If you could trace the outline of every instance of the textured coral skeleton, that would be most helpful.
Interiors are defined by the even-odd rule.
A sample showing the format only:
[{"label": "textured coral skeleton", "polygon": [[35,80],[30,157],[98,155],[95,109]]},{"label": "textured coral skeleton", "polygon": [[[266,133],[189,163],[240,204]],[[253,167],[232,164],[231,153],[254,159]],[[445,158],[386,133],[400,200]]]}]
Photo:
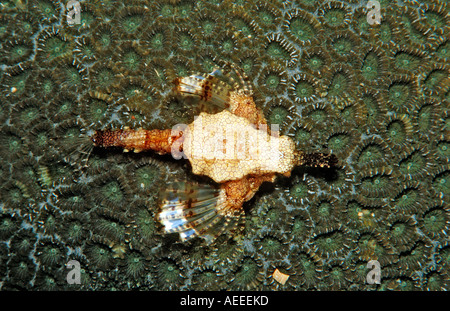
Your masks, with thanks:
[{"label": "textured coral skeleton", "polygon": [[[381,25],[367,24],[367,1],[329,1],[289,0],[285,1],[235,0],[81,1],[81,25],[69,26],[61,0],[2,1],[0,17],[0,71],[1,97],[0,112],[0,290],[401,290],[448,290],[450,286],[450,211],[449,206],[450,184],[450,40],[449,1],[443,0],[381,2]],[[179,234],[163,235],[157,219],[159,193],[172,180],[194,180],[213,184],[213,180],[192,174],[188,161],[150,153],[124,154],[119,150],[96,148],[86,160],[93,144],[89,137],[98,129],[129,128],[164,129],[178,123],[190,124],[198,113],[192,108],[190,99],[179,101],[171,95],[171,82],[177,77],[186,77],[195,72],[209,73],[219,65],[217,58],[238,64],[250,78],[257,107],[262,110],[269,124],[278,123],[282,134],[292,137],[298,149],[309,152],[329,150],[339,158],[338,170],[296,168],[290,178],[279,178],[275,184],[266,183],[245,206],[245,235],[232,240],[224,234],[208,247],[198,237],[187,243],[173,243]],[[81,284],[67,285],[64,265],[73,258],[82,264]],[[377,258],[384,270],[380,285],[366,284],[367,261]],[[274,268],[290,276],[284,286],[273,278]]]},{"label": "textured coral skeleton", "polygon": [[252,198],[264,182],[274,182],[278,173],[289,177],[294,166],[335,167],[338,161],[334,154],[312,153],[308,154],[296,149],[293,140],[287,136],[279,136],[278,131],[269,130],[267,122],[261,110],[257,108],[253,98],[252,87],[235,66],[231,65],[239,80],[233,79],[230,71],[224,76],[218,68],[206,75],[199,74],[175,79],[175,91],[181,96],[198,98],[200,106],[206,109],[212,107],[220,112],[211,114],[203,111],[190,125],[178,125],[170,129],[159,130],[129,129],[97,130],[91,139],[96,147],[120,147],[126,152],[131,151],[138,152],[152,150],[161,155],[171,153],[176,159],[187,158],[190,162],[193,174],[208,176],[217,183],[218,187],[190,182],[175,182],[166,189],[158,218],[164,226],[167,233],[179,232],[182,242],[198,236],[210,243],[223,233],[235,231],[243,218],[243,204]]}]

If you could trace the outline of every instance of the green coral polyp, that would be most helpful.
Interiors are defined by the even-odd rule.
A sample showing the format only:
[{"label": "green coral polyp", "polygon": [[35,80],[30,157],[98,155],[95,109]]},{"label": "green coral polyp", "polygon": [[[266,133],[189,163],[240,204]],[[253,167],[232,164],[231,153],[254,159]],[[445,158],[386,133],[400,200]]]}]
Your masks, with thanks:
[{"label": "green coral polyp", "polygon": [[90,27],[93,23],[95,19],[95,17],[91,12],[85,11],[80,17],[80,26],[78,27],[86,29]]},{"label": "green coral polyp", "polygon": [[77,68],[70,66],[69,66],[64,69],[65,82],[70,86],[74,86],[76,87],[81,85],[82,79],[81,75],[80,74],[77,69]]},{"label": "green coral polyp", "polygon": [[140,254],[135,252],[128,256],[127,261],[126,271],[128,276],[135,278],[142,277],[145,270],[146,269],[145,260]]},{"label": "green coral polyp", "polygon": [[405,127],[403,123],[399,121],[394,121],[388,125],[387,130],[387,134],[390,140],[395,144],[400,144],[406,140],[407,135]]},{"label": "green coral polyp", "polygon": [[328,218],[331,214],[332,204],[331,206],[330,202],[322,202],[318,205],[317,210],[318,216],[319,214],[321,218]]},{"label": "green coral polyp", "polygon": [[165,47],[165,41],[166,41],[164,33],[160,33],[155,33],[151,38],[149,41],[150,41],[150,46],[152,49],[153,50],[164,51]]},{"label": "green coral polyp", "polygon": [[413,24],[415,23],[410,20],[417,17],[413,16],[402,16],[401,21],[405,28],[408,33],[408,38],[414,43],[421,45],[426,41],[426,36],[421,31],[417,29],[417,24]]},{"label": "green coral polyp", "polygon": [[328,233],[320,234],[314,239],[314,243],[317,248],[318,253],[320,254],[322,258],[337,258],[342,255],[348,250],[348,246],[345,240],[344,233],[340,231],[332,231]]},{"label": "green coral polyp", "polygon": [[442,141],[437,144],[437,153],[438,155],[441,159],[449,161],[450,157],[450,143],[447,141]]},{"label": "green coral polyp", "polygon": [[334,27],[338,27],[343,26],[346,22],[346,17],[347,13],[345,9],[343,9],[335,7],[326,7],[324,10],[323,8],[321,13],[327,25],[334,28]]},{"label": "green coral polyp", "polygon": [[259,19],[263,24],[267,25],[271,25],[273,22],[275,18],[275,16],[269,12],[267,11],[262,10],[258,12]]},{"label": "green coral polyp", "polygon": [[114,239],[115,240],[123,240],[123,239],[125,235],[125,230],[124,226],[117,222],[106,219],[100,219],[96,225],[96,228],[103,234]]},{"label": "green coral polyp", "polygon": [[274,21],[275,21],[276,17],[273,13],[268,10],[262,8],[260,9],[259,9],[257,14],[258,18],[258,21],[261,27],[268,27],[272,26]]},{"label": "green coral polyp", "polygon": [[331,10],[327,12],[326,12],[324,16],[328,24],[332,26],[337,26],[343,23],[344,22],[345,12],[341,10]]},{"label": "green coral polyp", "polygon": [[84,197],[80,195],[71,195],[73,196],[69,196],[66,200],[67,201],[66,203],[69,207],[74,208],[76,208],[84,205],[85,201]]},{"label": "green coral polyp", "polygon": [[240,65],[240,66],[245,73],[245,74],[250,75],[250,74],[253,70],[255,67],[255,60],[249,57],[240,62],[242,63]]},{"label": "green coral polyp", "polygon": [[411,213],[416,211],[416,207],[419,207],[420,197],[420,191],[414,188],[407,188],[400,193],[399,196],[396,197],[394,201],[394,206],[396,210],[398,210],[406,212]]},{"label": "green coral polyp", "polygon": [[50,166],[49,169],[49,174],[50,180],[48,180],[45,176],[44,181],[45,179],[45,184],[49,186],[50,184],[54,182],[58,183],[62,182],[67,179],[67,176],[71,176],[73,174],[73,170],[67,165],[62,164],[64,163],[59,163],[56,165]]},{"label": "green coral polyp", "polygon": [[275,107],[271,112],[268,118],[270,124],[281,124],[285,122],[289,114],[289,111],[285,108],[281,106],[277,107]]},{"label": "green coral polyp", "polygon": [[446,26],[446,21],[443,19],[446,18],[442,16],[438,13],[430,10],[429,11],[425,11],[424,14],[426,22],[430,24],[435,29],[440,29]]},{"label": "green coral polyp", "polygon": [[140,86],[136,85],[131,85],[124,91],[125,98],[129,99],[135,96],[137,96],[141,94],[145,94],[144,88]]},{"label": "green coral polyp", "polygon": [[302,217],[299,216],[295,218],[292,228],[292,234],[294,238],[300,239],[308,232],[308,228],[305,221]]},{"label": "green coral polyp", "polygon": [[257,264],[253,259],[249,258],[245,258],[242,262],[241,266],[236,272],[234,277],[233,284],[237,284],[238,288],[245,289],[250,289],[255,287],[257,280],[259,272],[259,268]]},{"label": "green coral polyp", "polygon": [[319,71],[323,66],[325,62],[323,58],[322,58],[318,55],[312,55],[308,60],[307,64],[309,68],[313,71]]},{"label": "green coral polyp", "polygon": [[422,63],[422,59],[420,57],[410,54],[406,52],[398,52],[394,57],[394,64],[397,68],[405,70],[412,71],[416,70],[420,65]]},{"label": "green coral polyp", "polygon": [[282,246],[281,242],[277,239],[273,237],[264,237],[260,243],[261,245],[261,250],[266,253],[271,255],[274,256],[281,250]]},{"label": "green coral polyp", "polygon": [[82,239],[85,233],[85,230],[82,224],[77,222],[73,222],[69,225],[68,229],[67,234],[70,240],[75,241],[73,242],[78,242],[82,241]]},{"label": "green coral polyp", "polygon": [[421,133],[428,133],[431,128],[433,120],[434,110],[433,112],[434,109],[432,105],[423,105],[425,106],[421,107],[417,114],[418,115],[417,117],[418,121],[417,121],[419,129]]},{"label": "green coral polyp", "polygon": [[46,79],[42,82],[42,86],[41,90],[42,90],[44,95],[47,96],[53,93],[54,90],[56,86],[55,85],[54,81],[50,79]]},{"label": "green coral polyp", "polygon": [[313,262],[310,258],[308,258],[305,254],[301,254],[297,260],[298,264],[300,270],[303,271],[302,279],[302,283],[308,288],[314,288],[317,284],[318,283],[317,276],[317,272],[321,267]]},{"label": "green coral polyp", "polygon": [[110,181],[101,187],[101,191],[102,191],[104,197],[108,200],[114,202],[119,202],[123,200],[125,195],[122,191],[120,184],[116,181]]},{"label": "green coral polyp", "polygon": [[448,41],[446,41],[437,48],[436,53],[440,58],[446,59],[450,58],[450,42]]},{"label": "green coral polyp", "polygon": [[385,23],[381,23],[380,28],[380,32],[379,30],[380,36],[380,40],[385,44],[387,44],[391,42],[393,38],[393,33],[390,25]]},{"label": "green coral polyp", "polygon": [[351,139],[348,134],[341,133],[343,134],[336,134],[330,137],[327,141],[328,147],[335,153],[345,152],[349,145],[349,143]]},{"label": "green coral polyp", "polygon": [[327,277],[331,287],[334,289],[338,289],[342,287],[347,282],[345,276],[344,271],[341,267],[337,266],[339,267],[333,267],[329,273]]},{"label": "green coral polyp", "polygon": [[289,29],[290,34],[303,43],[307,42],[315,38],[317,32],[315,28],[307,19],[303,18],[300,16],[296,16],[289,20],[288,30]]},{"label": "green coral polyp", "polygon": [[158,171],[155,167],[149,166],[145,166],[138,168],[135,173],[137,182],[140,187],[144,189],[148,189],[151,188],[159,176]]},{"label": "green coral polyp", "polygon": [[144,210],[140,210],[142,211],[139,211],[136,217],[136,223],[138,226],[138,230],[141,236],[146,240],[151,240],[151,239],[153,235],[156,231],[156,227],[153,218],[148,211]]},{"label": "green coral polyp", "polygon": [[139,15],[129,15],[124,17],[121,23],[122,28],[126,33],[131,34],[135,33],[140,27],[143,23],[143,17]]},{"label": "green coral polyp", "polygon": [[[186,33],[183,33],[179,35],[179,40],[178,38],[180,48],[186,50],[190,50],[192,49],[194,45],[194,41],[190,35]],[[223,45],[224,50],[230,53],[233,48],[234,44],[232,40],[226,40]]]},{"label": "green coral polyp", "polygon": [[199,285],[204,285],[205,287],[205,289],[211,289],[211,286],[216,284],[218,280],[218,273],[212,269],[206,269],[203,271],[199,272],[199,273],[197,277],[197,281]]},{"label": "green coral polyp", "polygon": [[45,41],[44,52],[45,56],[48,60],[52,60],[64,57],[69,51],[69,44],[65,41],[56,36],[52,36],[54,37],[51,37]]},{"label": "green coral polyp", "polygon": [[375,144],[369,144],[361,151],[357,160],[358,163],[362,164],[369,163],[373,161],[378,161],[383,160],[385,156],[385,152],[383,150],[379,145]]},{"label": "green coral polyp", "polygon": [[450,195],[450,173],[448,170],[436,175],[436,176],[433,180],[433,187],[442,195],[446,195],[446,196]]},{"label": "green coral polyp", "polygon": [[380,72],[380,64],[379,57],[373,52],[369,52],[364,59],[363,64],[361,69],[363,77],[367,80],[374,80],[379,76]]},{"label": "green coral polyp", "polygon": [[232,21],[233,26],[238,30],[246,37],[253,37],[255,34],[252,28],[249,23],[242,19],[238,18]]},{"label": "green coral polyp", "polygon": [[2,216],[0,223],[0,237],[3,239],[8,240],[13,233],[14,233],[17,228],[16,225],[13,220],[9,217]]},{"label": "green coral polyp", "polygon": [[389,239],[393,244],[397,248],[401,251],[405,251],[411,249],[415,243],[417,238],[415,231],[414,223],[409,218],[406,222],[402,220],[396,221],[392,224],[389,233]]},{"label": "green coral polyp", "polygon": [[175,7],[171,4],[166,3],[162,5],[161,5],[159,9],[159,13],[162,17],[167,18],[173,16],[175,11]]},{"label": "green coral polyp", "polygon": [[96,76],[96,82],[97,82],[99,87],[104,88],[108,87],[113,83],[114,79],[114,74],[112,71],[112,70],[106,68],[101,70],[100,70]]},{"label": "green coral polyp", "polygon": [[427,166],[427,159],[422,156],[419,152],[415,152],[405,159],[401,160],[399,164],[400,171],[404,174],[412,177],[417,175],[421,173],[425,173],[425,170]]},{"label": "green coral polyp", "polygon": [[344,57],[348,56],[352,52],[356,45],[356,44],[349,35],[345,35],[345,32],[344,35],[342,35],[332,41],[332,46],[338,55]]},{"label": "green coral polyp", "polygon": [[349,225],[356,228],[364,224],[361,217],[361,214],[364,209],[364,208],[361,204],[353,200],[346,203],[345,210],[347,217],[347,221]]},{"label": "green coral polyp", "polygon": [[164,259],[158,263],[157,267],[157,271],[158,279],[163,288],[172,288],[180,284],[182,281],[181,271],[177,264],[171,259]]},{"label": "green coral polyp", "polygon": [[106,49],[110,47],[111,47],[113,39],[112,41],[112,39],[111,34],[107,33],[102,33],[99,38],[98,42],[100,45],[102,49]]},{"label": "green coral polyp", "polygon": [[27,82],[26,82],[30,74],[28,71],[25,71],[11,77],[10,86],[9,84],[10,90],[10,91],[13,90],[14,95],[21,95],[25,93],[28,85]]},{"label": "green coral polyp", "polygon": [[[324,103],[313,103],[303,108],[302,113],[302,118],[306,118],[307,122],[309,121],[313,121],[314,125],[321,126],[326,119],[331,118],[333,114],[329,108],[330,108],[328,104]],[[311,123],[308,123],[308,128],[313,128]]]},{"label": "green coral polyp", "polygon": [[16,185],[10,189],[9,188],[5,198],[7,200],[5,201],[12,203],[12,205],[16,205],[22,203],[24,199],[28,197],[28,195],[22,191],[24,190],[22,189]]},{"label": "green coral polyp", "polygon": [[95,100],[90,103],[88,107],[89,115],[90,119],[91,119],[95,122],[100,122],[104,120],[107,114],[106,113],[108,106],[106,102],[97,100]]},{"label": "green coral polyp", "polygon": [[404,83],[395,83],[389,87],[388,96],[390,102],[392,106],[395,110],[396,112],[400,111],[404,111],[404,107],[410,105],[409,101],[413,91],[412,92],[412,87],[410,84]]},{"label": "green coral polyp", "polygon": [[105,270],[106,271],[111,265],[113,261],[114,260],[112,251],[106,247],[102,245],[98,245],[96,244],[92,246],[91,246],[89,250],[88,251],[88,258],[91,263],[96,267],[101,270]]},{"label": "green coral polyp", "polygon": [[212,35],[214,30],[216,26],[214,21],[210,20],[204,20],[201,25],[202,30],[206,36],[210,36]]},{"label": "green coral polyp", "polygon": [[51,266],[55,265],[59,263],[62,257],[61,251],[56,247],[48,246],[41,251],[41,252],[39,256],[43,263],[49,266]]},{"label": "green coral polyp", "polygon": [[386,193],[390,191],[392,186],[392,182],[390,181],[389,177],[383,174],[379,174],[372,176],[363,178],[361,181],[361,189],[364,195],[371,197],[383,197]]},{"label": "green coral polyp", "polygon": [[269,43],[266,49],[268,54],[269,55],[274,58],[288,60],[289,58],[287,51],[277,42],[273,42]]},{"label": "green coral polyp", "polygon": [[269,74],[266,78],[266,85],[268,88],[272,90],[276,90],[279,85],[281,81],[280,77],[277,75],[273,74]]},{"label": "green coral polyp", "polygon": [[230,38],[226,38],[228,39],[225,39],[222,45],[223,50],[227,53],[231,53],[235,48],[235,44],[233,40]]},{"label": "green coral polyp", "polygon": [[298,129],[295,133],[295,140],[299,142],[309,141],[312,136],[310,131],[309,131],[305,129]]},{"label": "green coral polyp", "polygon": [[349,85],[350,83],[348,77],[344,74],[340,72],[337,72],[333,77],[329,86],[328,87],[328,95],[334,97],[345,95],[346,93],[349,89]]},{"label": "green coral polyp", "polygon": [[34,265],[27,262],[22,261],[15,267],[14,272],[14,274],[20,279],[24,279],[29,281],[30,276],[33,271],[34,273]]},{"label": "green coral polyp", "polygon": [[31,53],[31,48],[28,46],[23,44],[19,44],[12,47],[9,54],[10,54],[10,60],[15,63],[25,60]]},{"label": "green coral polyp", "polygon": [[82,45],[77,48],[77,52],[79,51],[78,57],[82,60],[91,61],[95,59],[97,55],[95,49],[95,47],[90,43],[83,43]]},{"label": "green coral polyp", "polygon": [[9,135],[8,132],[2,140],[5,144],[2,145],[7,147],[9,153],[13,154],[17,154],[18,153],[22,150],[23,146],[23,144],[22,139],[18,136],[14,134],[10,133]]},{"label": "green coral polyp", "polygon": [[423,217],[422,229],[426,234],[428,236],[433,239],[444,237],[449,228],[448,222],[450,218],[449,212],[443,209],[439,208],[433,208],[426,212]]},{"label": "green coral polyp", "polygon": [[446,283],[449,281],[446,281],[445,277],[441,275],[436,272],[434,272],[427,276],[424,287],[428,290],[431,291],[441,291],[445,289],[446,287]]},{"label": "green coral polyp", "polygon": [[320,123],[324,121],[327,115],[326,113],[327,112],[322,109],[317,109],[308,114],[309,117],[312,117],[310,118],[318,123]]},{"label": "green coral polyp", "polygon": [[45,148],[47,145],[50,138],[48,134],[45,132],[41,132],[36,135],[36,142],[38,147],[41,148]]},{"label": "green coral polyp", "polygon": [[305,100],[309,98],[314,95],[314,89],[313,85],[312,85],[306,81],[301,81],[297,83],[295,87],[295,93],[298,99],[301,100]]},{"label": "green coral polyp", "polygon": [[299,202],[303,200],[308,194],[308,185],[304,182],[299,182],[290,187],[289,192],[290,196],[295,202]]},{"label": "green coral polyp", "polygon": [[20,121],[24,124],[28,124],[38,117],[39,115],[39,109],[34,107],[29,107],[31,108],[24,109],[20,114]]},{"label": "green coral polyp", "polygon": [[426,88],[432,90],[437,91],[437,87],[441,84],[441,82],[448,78],[448,71],[443,70],[439,69],[434,69],[427,75],[424,81],[424,84]]},{"label": "green coral polyp", "polygon": [[139,66],[142,59],[140,55],[133,51],[130,51],[123,55],[123,63],[126,69],[130,70],[131,71],[136,72],[136,71]]},{"label": "green coral polyp", "polygon": [[44,18],[45,19],[50,20],[56,17],[57,13],[55,6],[49,1],[48,1],[41,0],[37,2],[36,5],[38,7]]}]

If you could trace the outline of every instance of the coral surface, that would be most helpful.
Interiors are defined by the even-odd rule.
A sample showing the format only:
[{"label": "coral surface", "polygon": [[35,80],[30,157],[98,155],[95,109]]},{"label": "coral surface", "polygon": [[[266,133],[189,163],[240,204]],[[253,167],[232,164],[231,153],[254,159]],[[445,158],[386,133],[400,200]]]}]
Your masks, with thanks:
[{"label": "coral surface", "polygon": [[[367,1],[279,1],[185,0],[81,1],[80,22],[70,26],[63,1],[37,0],[33,1],[2,1],[0,14],[0,290],[119,290],[136,289],[171,290],[350,290],[449,290],[450,170],[450,102],[449,7],[445,0],[380,2],[381,25],[368,20]],[[282,135],[289,135],[300,150],[337,154],[339,169],[295,168],[291,177],[279,177],[274,184],[263,186],[253,199],[244,204],[245,224],[234,236],[221,236],[210,246],[197,239],[182,244],[174,234],[165,234],[156,217],[160,206],[160,194],[171,180],[199,180],[187,162],[149,153],[132,154],[96,148],[91,153],[89,136],[96,130],[123,128],[164,129],[179,123],[189,124],[199,112],[194,102],[181,100],[173,94],[173,81],[178,77],[210,72],[225,61],[241,67],[253,85],[255,102],[270,123],[279,123]],[[367,284],[368,261],[378,260],[382,273],[381,284]],[[80,262],[80,284],[68,284],[67,277],[71,259]]]}]

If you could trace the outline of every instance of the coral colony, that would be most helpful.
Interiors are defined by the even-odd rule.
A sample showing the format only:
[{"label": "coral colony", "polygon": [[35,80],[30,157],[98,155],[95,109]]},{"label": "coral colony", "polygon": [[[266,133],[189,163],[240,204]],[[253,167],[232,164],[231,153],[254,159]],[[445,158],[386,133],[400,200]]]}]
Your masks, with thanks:
[{"label": "coral colony", "polygon": [[362,1],[291,0],[287,1],[195,0],[70,1],[40,0],[32,1],[7,1],[0,6],[0,97],[0,290],[350,290],[448,290],[450,265],[450,207],[450,131],[449,6],[444,0]]}]

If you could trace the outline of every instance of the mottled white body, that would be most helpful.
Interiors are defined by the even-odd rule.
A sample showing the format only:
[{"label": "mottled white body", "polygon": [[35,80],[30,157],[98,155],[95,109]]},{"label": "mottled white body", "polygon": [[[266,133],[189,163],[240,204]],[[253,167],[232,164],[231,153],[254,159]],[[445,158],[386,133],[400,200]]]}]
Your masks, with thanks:
[{"label": "mottled white body", "polygon": [[194,174],[208,176],[218,183],[233,180],[238,180],[249,175],[258,175],[270,173],[278,173],[282,174],[290,172],[294,166],[294,154],[295,144],[288,136],[269,135],[265,126],[258,130],[246,118],[240,117],[226,110],[216,114],[202,113],[188,126],[188,130],[184,133],[183,152],[190,162]]}]

